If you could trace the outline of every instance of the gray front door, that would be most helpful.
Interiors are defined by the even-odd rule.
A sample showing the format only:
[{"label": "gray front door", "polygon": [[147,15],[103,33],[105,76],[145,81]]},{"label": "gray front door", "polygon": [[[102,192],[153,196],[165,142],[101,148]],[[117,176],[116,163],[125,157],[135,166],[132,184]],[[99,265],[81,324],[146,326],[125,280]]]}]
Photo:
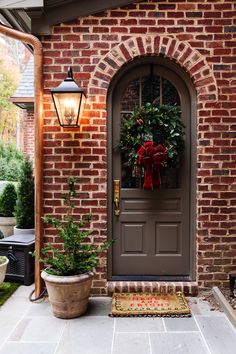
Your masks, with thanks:
[{"label": "gray front door", "polygon": [[[113,91],[112,102],[112,168],[111,179],[120,181],[120,215],[116,217],[113,208],[112,215],[112,237],[116,240],[113,246],[112,255],[112,277],[123,279],[128,278],[133,279],[148,279],[152,277],[163,278],[188,276],[190,272],[190,166],[190,100],[187,88],[179,76],[174,72],[166,67],[154,64],[149,60],[148,62],[133,68],[121,78]],[[181,118],[185,126],[185,149],[181,161],[181,167],[175,169],[163,170],[161,178],[162,184],[160,189],[152,190],[143,190],[139,179],[135,177],[134,172],[125,162],[117,146],[120,139],[120,123],[123,116],[131,113],[135,107],[153,101],[165,104],[180,104],[182,112]]]}]

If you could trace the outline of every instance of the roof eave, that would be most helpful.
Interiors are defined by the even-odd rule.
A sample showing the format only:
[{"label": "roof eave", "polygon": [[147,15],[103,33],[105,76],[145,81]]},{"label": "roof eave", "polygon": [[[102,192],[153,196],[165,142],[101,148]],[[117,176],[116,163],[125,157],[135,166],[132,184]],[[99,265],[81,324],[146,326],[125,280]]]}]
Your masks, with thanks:
[{"label": "roof eave", "polygon": [[[35,9],[26,9],[28,8],[20,9],[0,9],[0,13],[4,16],[11,18],[11,22],[10,23],[12,27],[25,32],[34,34],[35,35],[47,35],[51,34],[51,27],[56,24],[70,21],[74,19],[91,15],[115,8],[126,6],[135,2],[139,2],[143,0],[116,0],[114,3],[114,0],[100,0],[80,1],[74,0],[76,1],[65,3],[60,6],[47,7]],[[29,24],[23,19],[27,16],[31,18],[31,25],[29,29]],[[20,25],[21,29],[18,29]],[[25,10],[25,14],[23,13]]]},{"label": "roof eave", "polygon": [[34,109],[34,97],[10,97],[9,99],[13,104],[22,109],[25,109],[29,111],[33,111]]}]

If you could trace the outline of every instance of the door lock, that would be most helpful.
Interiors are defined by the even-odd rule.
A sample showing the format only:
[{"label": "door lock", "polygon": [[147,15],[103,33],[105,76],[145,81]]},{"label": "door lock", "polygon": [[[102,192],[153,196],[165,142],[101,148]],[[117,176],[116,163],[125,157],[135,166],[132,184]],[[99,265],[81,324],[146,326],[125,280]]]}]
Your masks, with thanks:
[{"label": "door lock", "polygon": [[114,180],[113,183],[114,202],[114,210],[115,216],[119,216],[120,214],[119,203],[120,205],[120,180]]}]

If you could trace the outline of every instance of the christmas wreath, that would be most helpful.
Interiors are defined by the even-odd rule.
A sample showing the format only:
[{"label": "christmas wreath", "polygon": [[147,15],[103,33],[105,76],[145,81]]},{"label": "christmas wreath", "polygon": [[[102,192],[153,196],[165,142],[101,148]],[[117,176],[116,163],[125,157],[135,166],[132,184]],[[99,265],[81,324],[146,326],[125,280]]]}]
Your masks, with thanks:
[{"label": "christmas wreath", "polygon": [[160,167],[173,167],[178,165],[181,153],[184,147],[184,125],[181,120],[180,116],[181,114],[180,107],[176,105],[162,105],[156,106],[149,103],[144,106],[135,108],[131,115],[125,116],[121,122],[120,149],[127,164],[133,167],[140,166],[145,169],[144,185],[144,189],[151,189],[160,186],[161,182],[160,177]]}]

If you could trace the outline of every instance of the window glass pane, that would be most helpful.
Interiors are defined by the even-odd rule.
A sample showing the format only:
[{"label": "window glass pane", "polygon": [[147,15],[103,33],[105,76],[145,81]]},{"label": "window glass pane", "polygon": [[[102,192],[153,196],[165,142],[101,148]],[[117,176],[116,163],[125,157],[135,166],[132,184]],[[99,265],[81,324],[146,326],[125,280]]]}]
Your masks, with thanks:
[{"label": "window glass pane", "polygon": [[[139,180],[139,176],[140,172],[138,168],[131,166],[126,159],[124,155],[124,154],[121,153],[121,184],[122,188],[137,188],[141,187],[139,185],[140,181]],[[126,119],[130,114],[125,112],[123,113],[121,113],[121,122],[125,116]]]},{"label": "window glass pane", "polygon": [[174,188],[180,188],[180,182],[179,184],[180,178],[180,169],[171,167],[173,168],[167,167],[169,168],[161,168],[160,171],[161,186],[160,187],[161,189]]},{"label": "window glass pane", "polygon": [[[131,114],[135,107],[149,103],[159,104],[180,105],[180,99],[177,91],[173,85],[166,79],[155,76],[143,76],[145,77],[138,78],[129,83],[129,84],[125,90],[122,99],[120,116],[122,121],[123,117]],[[144,177],[145,171],[143,167],[137,166],[130,166],[123,155],[121,157],[121,188],[142,188],[144,181]],[[179,182],[180,168],[161,168],[160,171],[161,184],[160,188],[179,188]],[[155,145],[163,143],[161,139],[162,135],[155,132],[153,138]],[[160,98],[160,93],[163,96]]]},{"label": "window glass pane", "polygon": [[152,103],[159,104],[160,102],[160,77],[158,76],[145,76],[147,77],[143,77],[141,83],[142,81],[142,105],[144,105],[147,103]]},{"label": "window glass pane", "polygon": [[141,177],[142,172],[141,168],[138,166],[130,166],[126,161],[123,155],[121,161],[122,161],[122,165],[121,184],[122,188],[141,188],[142,186],[142,175]]},{"label": "window glass pane", "polygon": [[121,110],[125,112],[129,111],[133,111],[136,106],[139,106],[139,91],[140,83],[139,79],[137,79],[133,81],[129,83],[129,84],[125,90],[123,96],[121,106]]},{"label": "window glass pane", "polygon": [[168,80],[163,78],[162,81],[163,102],[163,104],[173,105],[175,104],[180,105],[180,99],[178,93],[176,89]]}]

